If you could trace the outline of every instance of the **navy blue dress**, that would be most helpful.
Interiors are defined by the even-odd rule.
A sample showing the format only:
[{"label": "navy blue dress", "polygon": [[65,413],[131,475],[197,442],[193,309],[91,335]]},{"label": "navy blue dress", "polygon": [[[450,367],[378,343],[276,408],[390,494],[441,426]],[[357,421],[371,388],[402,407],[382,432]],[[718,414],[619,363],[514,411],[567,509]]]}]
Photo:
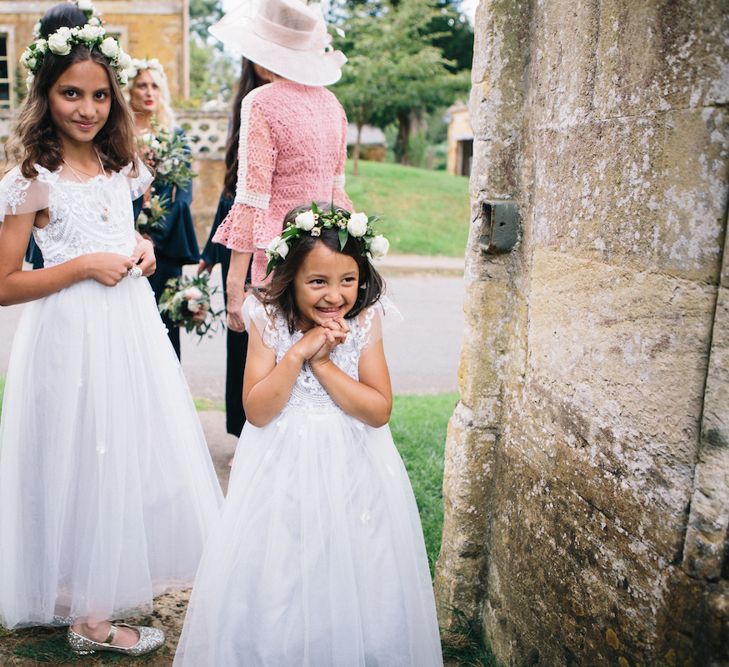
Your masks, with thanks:
[{"label": "navy blue dress", "polygon": [[[239,333],[226,329],[226,387],[225,391],[226,413],[226,429],[229,434],[239,437],[246,420],[242,399],[243,379],[246,360],[248,341],[248,332]],[[231,209],[234,199],[223,192],[220,197],[218,206],[210,233],[202,254],[202,259],[211,266],[220,263],[222,271],[224,296],[227,308],[227,295],[226,284],[228,271],[230,263],[231,251],[224,246],[213,242],[212,239],[216,231]],[[250,283],[250,265],[246,281]]]},{"label": "navy blue dress", "polygon": [[[187,264],[198,264],[200,255],[190,208],[192,201],[192,180],[183,188],[178,188],[158,178],[153,184],[154,194],[167,199],[169,211],[161,228],[149,234],[154,244],[157,264],[156,270],[149,280],[158,303],[168,280],[181,276],[183,266]],[[178,357],[180,359],[180,327],[163,314],[162,319],[168,331],[168,335]],[[134,202],[135,220],[142,208],[142,198]],[[183,134],[182,130],[176,129],[176,133]]]}]

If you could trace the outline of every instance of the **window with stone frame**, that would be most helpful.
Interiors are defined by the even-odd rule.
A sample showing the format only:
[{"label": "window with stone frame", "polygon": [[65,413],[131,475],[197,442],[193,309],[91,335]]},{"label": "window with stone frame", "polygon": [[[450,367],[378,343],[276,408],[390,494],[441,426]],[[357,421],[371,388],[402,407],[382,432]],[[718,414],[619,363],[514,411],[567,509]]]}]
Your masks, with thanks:
[{"label": "window with stone frame", "polygon": [[11,108],[13,100],[13,75],[14,69],[10,61],[9,52],[9,34],[6,32],[0,32],[0,109],[7,109]]}]

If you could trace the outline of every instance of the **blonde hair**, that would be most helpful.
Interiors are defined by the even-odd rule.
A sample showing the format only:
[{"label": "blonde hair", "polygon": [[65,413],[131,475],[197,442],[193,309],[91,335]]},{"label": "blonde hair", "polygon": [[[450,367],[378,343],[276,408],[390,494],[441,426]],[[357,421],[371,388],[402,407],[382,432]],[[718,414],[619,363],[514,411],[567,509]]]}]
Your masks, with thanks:
[{"label": "blonde hair", "polygon": [[175,127],[175,116],[171,104],[171,97],[166,76],[161,65],[153,67],[145,67],[142,65],[137,71],[133,78],[130,78],[126,93],[126,97],[131,107],[131,90],[135,83],[139,75],[143,72],[148,72],[159,89],[160,93],[158,109],[155,113],[157,123],[161,129],[172,131]]}]

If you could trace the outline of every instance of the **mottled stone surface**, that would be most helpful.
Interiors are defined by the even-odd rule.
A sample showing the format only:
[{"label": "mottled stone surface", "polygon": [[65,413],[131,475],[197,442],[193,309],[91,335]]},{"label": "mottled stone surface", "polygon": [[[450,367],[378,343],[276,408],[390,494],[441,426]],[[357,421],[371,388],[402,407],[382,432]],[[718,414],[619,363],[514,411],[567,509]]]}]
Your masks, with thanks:
[{"label": "mottled stone surface", "polygon": [[[461,402],[451,422],[446,452],[444,540],[436,579],[441,621],[447,627],[453,607],[481,620],[499,658],[508,664],[579,665],[729,665],[729,574],[727,540],[729,513],[729,253],[726,242],[729,171],[729,6],[725,1],[673,2],[614,0],[534,0],[530,2],[482,2],[477,13],[471,113],[475,139],[471,189],[473,222],[467,257],[466,333],[460,368]],[[480,251],[483,200],[516,200],[522,217],[521,241],[509,255],[489,256]]]}]

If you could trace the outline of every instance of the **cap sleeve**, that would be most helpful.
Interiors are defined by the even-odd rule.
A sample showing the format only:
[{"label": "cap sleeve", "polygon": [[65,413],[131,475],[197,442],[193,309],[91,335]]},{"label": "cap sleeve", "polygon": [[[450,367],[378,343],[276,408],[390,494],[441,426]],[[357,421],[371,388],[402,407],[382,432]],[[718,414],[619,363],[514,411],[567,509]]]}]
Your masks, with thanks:
[{"label": "cap sleeve", "polygon": [[356,318],[356,327],[355,332],[357,349],[361,353],[382,339],[384,330],[389,332],[403,321],[403,317],[399,310],[389,298],[383,296],[374,304],[360,313]]},{"label": "cap sleeve", "polygon": [[47,208],[49,203],[49,187],[47,182],[38,178],[28,179],[23,176],[19,167],[15,167],[5,175],[0,183],[0,223],[4,220],[6,215],[19,215],[36,212]]},{"label": "cap sleeve", "polygon": [[153,181],[153,176],[147,166],[137,157],[135,161],[137,168],[138,176],[131,176],[132,168],[134,163],[130,163],[121,170],[122,175],[126,177],[131,193],[132,199],[136,199],[144,194]]},{"label": "cap sleeve", "polygon": [[246,328],[250,332],[251,327],[255,327],[261,337],[264,344],[268,347],[275,350],[276,336],[276,325],[274,316],[261,301],[252,294],[245,299],[243,306],[243,317]]}]

